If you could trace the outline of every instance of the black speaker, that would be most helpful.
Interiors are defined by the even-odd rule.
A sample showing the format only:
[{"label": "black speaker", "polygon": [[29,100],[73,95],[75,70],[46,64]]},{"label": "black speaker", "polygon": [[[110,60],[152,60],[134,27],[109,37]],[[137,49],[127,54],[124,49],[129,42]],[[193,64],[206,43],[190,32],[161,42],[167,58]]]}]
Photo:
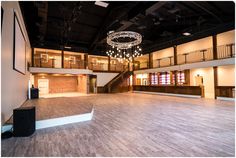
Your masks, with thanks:
[{"label": "black speaker", "polygon": [[21,108],[14,109],[13,112],[13,135],[16,137],[24,137],[32,135],[35,131],[35,112],[35,107],[19,107]]},{"label": "black speaker", "polygon": [[37,88],[32,88],[30,89],[31,91],[31,99],[35,99],[39,98],[39,89]]}]

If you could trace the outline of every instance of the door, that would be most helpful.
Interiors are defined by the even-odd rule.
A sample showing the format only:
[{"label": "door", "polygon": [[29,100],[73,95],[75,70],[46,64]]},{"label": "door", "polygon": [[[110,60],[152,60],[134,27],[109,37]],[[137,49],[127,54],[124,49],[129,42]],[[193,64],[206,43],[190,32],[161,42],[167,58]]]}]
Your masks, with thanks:
[{"label": "door", "polygon": [[39,94],[48,94],[49,92],[49,80],[47,79],[38,79],[38,82]]},{"label": "door", "polygon": [[90,75],[89,78],[89,92],[92,93],[97,93],[97,76],[95,75]]}]

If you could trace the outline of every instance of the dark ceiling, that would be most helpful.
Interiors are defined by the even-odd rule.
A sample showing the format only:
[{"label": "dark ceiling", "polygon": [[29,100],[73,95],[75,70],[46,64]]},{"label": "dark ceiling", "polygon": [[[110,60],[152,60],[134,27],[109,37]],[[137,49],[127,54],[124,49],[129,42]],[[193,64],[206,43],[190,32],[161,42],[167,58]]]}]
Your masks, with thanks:
[{"label": "dark ceiling", "polygon": [[[226,1],[155,1],[122,1],[109,1],[109,6],[105,8],[98,6],[92,1],[73,1],[61,2],[29,1],[20,3],[32,47],[50,48],[59,49],[65,49],[64,46],[69,46],[74,51],[81,51],[93,54],[105,55],[106,43],[106,36],[109,31],[117,31],[126,30],[139,32],[143,37],[142,45],[144,53],[148,53],[153,51],[207,36],[229,30],[235,28],[235,6],[234,2]],[[183,36],[182,32],[190,32],[192,36]]]}]

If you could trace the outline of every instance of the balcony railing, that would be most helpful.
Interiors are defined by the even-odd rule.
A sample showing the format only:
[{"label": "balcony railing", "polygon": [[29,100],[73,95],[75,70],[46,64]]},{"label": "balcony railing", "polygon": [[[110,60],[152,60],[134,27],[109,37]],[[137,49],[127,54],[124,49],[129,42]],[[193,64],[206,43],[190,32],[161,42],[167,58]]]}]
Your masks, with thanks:
[{"label": "balcony railing", "polygon": [[134,70],[144,69],[149,68],[149,62],[142,62],[140,63],[135,63],[134,66]]},{"label": "balcony railing", "polygon": [[153,67],[156,68],[169,66],[174,65],[174,60],[173,56],[169,56],[171,57],[159,58],[161,59],[155,59],[153,62]]},{"label": "balcony railing", "polygon": [[[61,59],[59,59],[51,58],[46,60],[45,58],[40,58],[35,57],[34,60],[34,67],[51,68],[62,68],[62,66]],[[74,61],[70,60],[64,60],[64,68],[73,69],[84,69],[85,67],[85,61],[81,60]]]},{"label": "balcony railing", "polygon": [[52,58],[44,59],[46,58],[35,57],[34,60],[34,67],[38,67],[49,68],[61,68],[61,60],[59,59]]},{"label": "balcony railing", "polygon": [[222,45],[217,47],[217,58],[220,59],[235,57],[235,45],[234,43],[230,43],[232,44]]},{"label": "balcony railing", "polygon": [[199,50],[191,52],[180,54],[177,56],[177,63],[180,64],[194,63],[195,62],[208,61],[213,59],[213,50],[212,48],[208,48],[208,49]]},{"label": "balcony railing", "polygon": [[110,67],[110,71],[124,71],[128,66],[127,65],[119,64],[111,64]]},{"label": "balcony railing", "polygon": [[74,61],[70,60],[64,60],[64,68],[73,69],[85,69],[85,61],[81,60]]},{"label": "balcony railing", "polygon": [[89,69],[97,71],[108,71],[108,63],[91,63],[93,62],[89,63],[88,68],[89,66]]}]

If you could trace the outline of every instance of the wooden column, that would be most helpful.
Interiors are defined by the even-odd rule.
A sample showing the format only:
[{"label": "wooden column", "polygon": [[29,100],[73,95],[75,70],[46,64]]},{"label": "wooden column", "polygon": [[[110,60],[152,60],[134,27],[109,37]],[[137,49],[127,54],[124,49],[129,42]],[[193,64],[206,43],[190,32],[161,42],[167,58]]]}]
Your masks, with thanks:
[{"label": "wooden column", "polygon": [[153,85],[151,83],[151,81],[152,73],[149,73],[149,86]]},{"label": "wooden column", "polygon": [[188,69],[186,70],[184,70],[185,76],[185,81],[188,86],[190,85],[190,70]]},{"label": "wooden column", "polygon": [[149,68],[153,68],[153,53],[149,53]]},{"label": "wooden column", "polygon": [[175,65],[179,64],[177,62],[177,46],[175,44],[174,49],[174,65]]},{"label": "wooden column", "polygon": [[108,71],[110,71],[110,63],[111,59],[110,61],[110,56],[108,56]]},{"label": "wooden column", "polygon": [[158,72],[157,75],[158,81],[158,85],[160,85],[160,72]]},{"label": "wooden column", "polygon": [[217,60],[217,35],[213,35],[212,37],[213,49],[213,60]]},{"label": "wooden column", "polygon": [[217,98],[217,94],[216,90],[217,92],[218,80],[218,71],[216,65],[214,68],[213,66],[214,80],[214,96],[216,100]]},{"label": "wooden column", "polygon": [[88,53],[85,53],[84,56],[84,68],[87,69],[88,65]]},{"label": "wooden column", "polygon": [[64,50],[62,48],[61,58],[62,56],[61,63],[61,67],[64,68]]},{"label": "wooden column", "polygon": [[177,80],[178,82],[177,77],[177,72],[179,71],[173,71],[175,79],[174,85],[177,86],[178,84],[178,83]]},{"label": "wooden column", "polygon": [[31,62],[31,66],[34,67],[34,47],[32,47]]}]

